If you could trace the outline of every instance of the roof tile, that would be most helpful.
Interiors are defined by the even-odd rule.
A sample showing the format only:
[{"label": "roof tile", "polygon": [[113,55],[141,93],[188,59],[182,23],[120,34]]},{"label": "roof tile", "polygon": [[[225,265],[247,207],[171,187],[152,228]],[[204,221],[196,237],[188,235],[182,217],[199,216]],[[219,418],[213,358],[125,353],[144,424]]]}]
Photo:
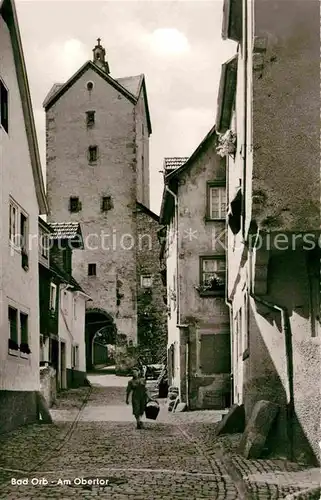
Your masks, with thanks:
[{"label": "roof tile", "polygon": [[53,223],[49,223],[50,227],[54,230],[53,231],[50,235],[50,239],[72,239],[76,237],[79,233],[79,230],[80,226],[78,222],[51,222]]}]

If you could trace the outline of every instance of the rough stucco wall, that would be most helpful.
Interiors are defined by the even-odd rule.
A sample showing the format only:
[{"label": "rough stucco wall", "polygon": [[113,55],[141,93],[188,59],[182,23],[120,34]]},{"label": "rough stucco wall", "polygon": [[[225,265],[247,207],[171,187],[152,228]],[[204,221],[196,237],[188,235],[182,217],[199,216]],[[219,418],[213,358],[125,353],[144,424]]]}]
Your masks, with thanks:
[{"label": "rough stucco wall", "polygon": [[[73,251],[73,264],[74,276],[94,301],[89,306],[102,308],[114,317],[118,332],[126,334],[130,340],[136,341],[136,278],[135,247],[132,243],[136,233],[135,209],[136,197],[136,156],[134,107],[128,100],[90,69],[47,111],[47,183],[49,203],[51,212],[50,219],[57,221],[80,221],[86,249]],[[89,145],[99,145],[99,158],[96,165],[88,165],[87,150]],[[69,196],[78,196],[82,204],[82,210],[78,213],[69,213]],[[87,131],[85,117],[86,110],[96,110],[95,126]],[[112,196],[113,208],[105,213],[101,213],[101,196]],[[88,263],[97,263],[97,277],[87,277]],[[122,302],[117,306],[117,281],[121,283]],[[95,86],[90,94],[86,88],[87,81],[92,81]]]},{"label": "rough stucco wall", "polygon": [[[179,206],[179,265],[180,287],[180,302],[181,324],[191,324],[189,332],[190,351],[189,355],[190,387],[190,404],[191,408],[217,407],[220,394],[229,392],[229,374],[206,376],[202,373],[199,351],[196,347],[200,339],[198,330],[204,328],[211,334],[229,331],[229,312],[225,302],[224,296],[208,297],[201,297],[195,287],[200,285],[200,256],[224,255],[226,250],[225,229],[225,219],[220,222],[206,222],[207,181],[225,180],[225,160],[220,158],[216,153],[216,139],[214,135],[209,141],[204,152],[199,155],[186,173],[180,176],[178,192]],[[184,361],[181,376],[184,387],[186,386],[185,375],[185,363]],[[182,333],[181,340],[186,343],[186,339]],[[181,345],[182,358],[185,352]]]},{"label": "rough stucco wall", "polygon": [[150,189],[149,166],[149,138],[146,113],[145,103],[143,95],[142,91],[136,105],[135,111],[136,121],[136,143],[137,151],[136,149],[137,167],[137,200],[148,208],[150,207]]},{"label": "rough stucco wall", "polygon": [[[137,215],[137,298],[138,302],[137,309],[138,321],[146,314],[151,316],[152,332],[152,342],[157,345],[158,349],[154,349],[155,345],[149,350],[152,352],[157,350],[166,354],[167,334],[167,307],[163,299],[166,294],[166,289],[161,280],[159,255],[160,253],[160,245],[157,236],[157,232],[160,227],[158,222],[138,208]],[[146,301],[144,297],[146,290],[141,287],[141,275],[152,275],[153,281],[150,297],[150,304],[145,306]],[[155,359],[155,362],[160,362],[162,359]],[[138,332],[138,341],[139,337],[141,332]]]},{"label": "rough stucco wall", "polygon": [[[318,429],[319,423],[315,416],[320,414],[320,398],[315,395],[315,381],[319,379],[320,369],[320,349],[318,339],[311,337],[310,309],[309,298],[309,287],[307,279],[306,256],[302,251],[284,253],[272,256],[269,264],[268,285],[269,294],[263,298],[285,308],[289,311],[292,335],[293,359],[294,400],[296,416],[293,422],[294,440],[294,447],[296,458],[310,460],[313,454],[310,448],[309,442],[314,453],[318,457]],[[281,414],[278,420],[278,432],[274,437],[273,449],[282,451],[282,444],[286,445],[286,405],[289,401],[289,392],[287,362],[284,334],[282,328],[280,314],[251,300],[250,313],[250,355],[244,364],[244,401],[247,420],[255,403],[260,399],[267,399],[276,402],[282,406]]]},{"label": "rough stucco wall", "polygon": [[315,0],[305,2],[294,0],[290,3],[280,0],[255,0],[255,36],[265,38],[267,45],[266,52],[258,56],[254,75],[253,98],[253,147],[254,153],[253,194],[259,191],[260,197],[253,209],[253,214],[264,228],[305,231],[320,227],[320,71],[319,65],[320,51],[320,3]]},{"label": "rough stucco wall", "polygon": [[[39,372],[39,351],[38,256],[38,218],[39,210],[37,201],[23,114],[9,32],[6,25],[0,15],[0,44],[1,48],[0,69],[1,78],[8,89],[9,103],[9,135],[0,127],[1,158],[0,167],[1,203],[0,215],[1,219],[0,230],[0,292],[1,296],[0,349],[0,390],[29,391],[39,390],[40,385]],[[29,219],[29,234],[32,238],[29,251],[29,271],[24,271],[21,265],[21,253],[9,247],[9,195],[24,209]],[[28,360],[8,355],[8,302],[9,298],[14,307],[28,314],[29,344],[31,351]]]},{"label": "rough stucco wall", "polygon": [[171,384],[177,387],[180,387],[180,376],[181,372],[180,365],[180,335],[179,328],[177,328],[178,319],[177,314],[177,301],[172,300],[172,293],[176,287],[177,265],[177,240],[175,236],[176,226],[175,218],[173,214],[168,230],[165,255],[166,255],[167,288],[168,313],[167,322],[168,336],[167,345],[169,349],[171,345],[174,345],[174,364]]}]

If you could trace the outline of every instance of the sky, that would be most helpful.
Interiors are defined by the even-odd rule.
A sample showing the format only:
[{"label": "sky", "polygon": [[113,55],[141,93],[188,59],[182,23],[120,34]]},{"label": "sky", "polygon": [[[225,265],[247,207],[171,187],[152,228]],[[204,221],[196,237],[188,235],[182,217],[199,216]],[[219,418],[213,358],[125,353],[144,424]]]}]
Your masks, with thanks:
[{"label": "sky", "polygon": [[42,164],[45,169],[45,115],[42,105],[44,98],[54,83],[67,81],[87,60],[92,59],[92,50],[99,36],[105,49],[111,76],[117,78],[145,73],[148,99],[153,133],[150,138],[150,181],[151,187],[150,208],[158,214],[163,190],[163,158],[170,156],[190,156],[215,123],[218,91],[222,64],[235,54],[236,44],[230,41],[223,41],[221,36],[223,0],[178,0],[174,1],[156,0],[103,0],[99,1],[87,0],[16,0],[16,4],[35,118]]}]

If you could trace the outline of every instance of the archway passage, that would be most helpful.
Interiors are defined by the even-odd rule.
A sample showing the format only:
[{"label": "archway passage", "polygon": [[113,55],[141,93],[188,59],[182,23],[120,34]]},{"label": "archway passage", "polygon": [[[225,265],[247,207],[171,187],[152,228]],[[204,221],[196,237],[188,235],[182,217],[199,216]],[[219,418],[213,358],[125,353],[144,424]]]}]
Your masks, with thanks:
[{"label": "archway passage", "polygon": [[[116,345],[116,339],[117,329],[112,316],[102,309],[97,308],[93,309],[89,309],[86,311],[85,322],[86,357],[86,365],[87,371],[94,368],[95,364],[102,364],[104,355],[100,353],[105,351],[104,350],[103,346],[112,345]],[[107,363],[107,346],[105,350],[106,356],[106,365]],[[94,343],[96,344],[94,349]],[[96,356],[97,362],[95,359]]]}]

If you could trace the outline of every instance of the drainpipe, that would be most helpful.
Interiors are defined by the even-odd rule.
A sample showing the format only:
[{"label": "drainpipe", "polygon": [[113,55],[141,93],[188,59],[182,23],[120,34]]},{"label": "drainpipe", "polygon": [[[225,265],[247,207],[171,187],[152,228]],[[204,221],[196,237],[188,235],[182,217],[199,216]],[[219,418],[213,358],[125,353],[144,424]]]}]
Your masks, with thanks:
[{"label": "drainpipe", "polygon": [[178,196],[166,185],[165,184],[165,188],[168,193],[174,198],[175,208],[175,218],[176,222],[175,226],[176,238],[176,289],[177,293],[176,297],[177,305],[177,320],[178,326],[180,323],[180,311],[179,302],[180,304],[179,297],[179,282],[180,284],[179,277],[179,257],[178,230]]},{"label": "drainpipe", "polygon": [[[179,209],[178,201],[178,197],[165,183],[165,190],[174,198],[175,208],[175,216],[176,222],[175,226],[176,238],[176,287],[177,321],[177,328],[188,328],[189,325],[181,324],[180,301],[180,275],[179,270],[180,272],[179,259],[179,235],[178,228],[179,226],[178,221]],[[189,365],[188,360],[189,358],[189,349],[188,347],[189,341],[187,341],[186,345],[188,356],[186,364]],[[181,400],[181,387],[179,387],[179,397]],[[188,394],[186,399],[189,399]],[[188,379],[186,379],[186,380],[188,384]],[[188,373],[189,371],[189,366],[188,367]]]},{"label": "drainpipe", "polygon": [[287,361],[287,374],[289,386],[289,401],[287,407],[287,430],[289,438],[290,448],[290,459],[293,460],[293,441],[294,433],[293,429],[294,413],[294,396],[293,373],[293,359],[292,336],[291,328],[289,320],[289,315],[287,310],[285,307],[281,307],[260,297],[258,297],[252,293],[250,295],[254,300],[271,309],[280,312],[281,316],[282,328],[285,338],[285,349]]},{"label": "drainpipe", "polygon": [[242,209],[243,217],[242,232],[243,240],[245,240],[245,219],[246,197],[246,177],[247,151],[247,118],[248,112],[247,108],[248,102],[247,88],[248,82],[248,39],[247,41],[248,33],[247,25],[248,15],[248,9],[247,0],[243,0],[244,11],[243,20],[242,19],[243,25],[243,44],[244,52],[243,50],[244,64],[244,123],[243,121],[244,129],[244,135],[243,168],[243,186]]}]

